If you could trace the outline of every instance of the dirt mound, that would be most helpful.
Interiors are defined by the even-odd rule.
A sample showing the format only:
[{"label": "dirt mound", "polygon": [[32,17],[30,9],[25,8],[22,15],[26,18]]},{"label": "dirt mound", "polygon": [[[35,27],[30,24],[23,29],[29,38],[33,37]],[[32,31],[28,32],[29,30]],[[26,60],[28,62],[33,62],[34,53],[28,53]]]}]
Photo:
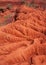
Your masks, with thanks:
[{"label": "dirt mound", "polygon": [[[1,12],[1,14],[2,16],[0,19],[1,20],[5,21],[5,22],[2,23],[1,21],[0,32],[0,65],[46,65],[46,10],[42,11],[44,10],[37,9],[30,7],[32,8],[22,5],[24,6],[18,7],[15,8],[14,6],[13,10],[6,10],[3,14],[3,16]],[[2,17],[4,17],[8,15],[10,15],[10,17],[8,16],[8,17],[4,18],[6,20],[4,20],[3,19]],[[7,21],[6,18],[7,18],[8,18]]]}]

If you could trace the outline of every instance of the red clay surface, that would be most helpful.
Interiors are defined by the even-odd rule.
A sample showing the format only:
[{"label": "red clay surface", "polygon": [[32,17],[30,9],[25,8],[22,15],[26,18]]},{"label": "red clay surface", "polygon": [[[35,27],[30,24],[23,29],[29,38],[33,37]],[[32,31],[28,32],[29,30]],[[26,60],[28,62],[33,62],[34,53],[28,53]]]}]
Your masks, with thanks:
[{"label": "red clay surface", "polygon": [[18,6],[15,5],[11,8],[13,9],[7,10],[9,9],[3,9],[5,10],[4,13],[0,12],[0,65],[46,65],[46,9],[44,10],[37,8],[37,9],[32,7],[24,6],[26,5]]}]

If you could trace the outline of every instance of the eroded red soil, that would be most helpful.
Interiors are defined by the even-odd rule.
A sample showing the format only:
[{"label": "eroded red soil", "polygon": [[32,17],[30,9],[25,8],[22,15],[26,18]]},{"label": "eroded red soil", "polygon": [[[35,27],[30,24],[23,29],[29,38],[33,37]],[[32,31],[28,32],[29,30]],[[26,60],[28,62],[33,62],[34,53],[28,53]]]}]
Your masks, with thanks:
[{"label": "eroded red soil", "polygon": [[38,8],[37,9],[32,7],[24,6],[26,5],[18,6],[15,5],[11,8],[13,9],[8,10],[10,9],[4,9],[4,10],[3,14],[1,11],[0,14],[0,65],[46,65],[46,9],[44,10],[42,10]]}]

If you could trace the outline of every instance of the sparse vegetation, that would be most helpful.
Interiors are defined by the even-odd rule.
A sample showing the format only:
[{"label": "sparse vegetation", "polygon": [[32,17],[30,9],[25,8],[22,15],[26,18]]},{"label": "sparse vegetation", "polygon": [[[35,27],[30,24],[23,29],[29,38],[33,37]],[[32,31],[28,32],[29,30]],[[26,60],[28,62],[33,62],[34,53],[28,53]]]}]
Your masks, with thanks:
[{"label": "sparse vegetation", "polygon": [[23,3],[21,4],[25,4],[25,0],[20,1]]},{"label": "sparse vegetation", "polygon": [[11,15],[6,15],[5,18],[9,18],[13,16]]},{"label": "sparse vegetation", "polygon": [[22,0],[22,3],[27,6],[30,7],[38,8],[39,6],[38,5],[34,3],[34,0],[32,0],[32,2],[27,2],[26,0]]},{"label": "sparse vegetation", "polygon": [[12,4],[8,4],[6,8],[9,10],[12,8]]}]

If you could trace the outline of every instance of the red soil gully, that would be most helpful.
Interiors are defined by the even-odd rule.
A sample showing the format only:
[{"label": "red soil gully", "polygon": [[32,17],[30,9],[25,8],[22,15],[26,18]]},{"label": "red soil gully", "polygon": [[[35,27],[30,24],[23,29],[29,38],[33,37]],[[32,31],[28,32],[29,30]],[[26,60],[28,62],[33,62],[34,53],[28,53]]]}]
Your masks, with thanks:
[{"label": "red soil gully", "polygon": [[[12,2],[12,6],[9,10],[9,8],[6,8],[6,7],[8,3],[7,1],[7,3],[3,3],[3,5],[0,1],[0,8],[2,5],[2,9],[0,9],[1,10],[0,13],[0,65],[46,65],[46,9],[44,10],[43,10],[40,8],[29,7],[29,6],[23,5],[17,4],[19,5],[15,5],[15,1],[13,4]],[[2,12],[3,9],[4,12]]]}]

